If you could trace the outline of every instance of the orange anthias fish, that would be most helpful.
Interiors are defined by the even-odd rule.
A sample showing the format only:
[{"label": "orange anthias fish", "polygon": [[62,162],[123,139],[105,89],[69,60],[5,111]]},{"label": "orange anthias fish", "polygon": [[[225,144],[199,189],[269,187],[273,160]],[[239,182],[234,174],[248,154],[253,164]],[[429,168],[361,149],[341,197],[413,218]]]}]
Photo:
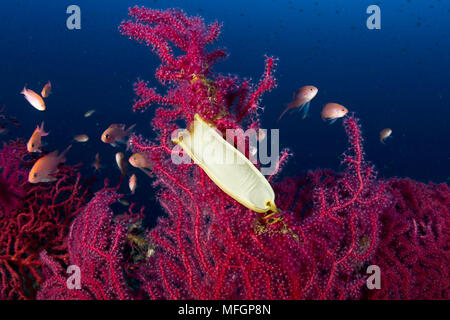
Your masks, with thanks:
[{"label": "orange anthias fish", "polygon": [[25,86],[24,88],[21,92],[21,94],[23,94],[26,100],[35,108],[40,111],[42,111],[46,110],[46,107],[44,101],[41,96],[40,96],[35,92],[33,90],[27,89]]},{"label": "orange anthias fish", "polygon": [[118,167],[121,172],[122,175],[128,175],[127,166],[127,165],[124,154],[121,152],[117,152],[115,156],[116,163]]},{"label": "orange anthias fish", "polygon": [[93,108],[92,110],[88,110],[84,115],[85,118],[90,117],[95,111]]},{"label": "orange anthias fish", "polygon": [[44,156],[38,159],[31,169],[29,175],[28,180],[30,183],[51,182],[57,180],[56,174],[58,171],[58,164],[66,162],[65,155],[71,147],[71,144],[59,155],[57,150]]},{"label": "orange anthias fish", "polygon": [[129,206],[130,204],[127,200],[123,199],[120,199],[119,202],[120,203],[125,206]]},{"label": "orange anthias fish", "polygon": [[43,98],[47,98],[51,93],[51,83],[49,80],[46,85],[43,88],[41,92],[41,95]]},{"label": "orange anthias fish", "polygon": [[316,87],[310,85],[299,88],[293,95],[293,100],[286,108],[282,113],[278,119],[278,122],[285,114],[285,113],[293,108],[299,108],[299,111],[303,109],[303,115],[302,119],[305,119],[307,117],[311,100],[317,95],[318,91]]},{"label": "orange anthias fish", "polygon": [[345,107],[339,104],[335,103],[327,103],[322,110],[321,114],[322,120],[327,121],[331,124],[335,122],[338,119],[343,117],[348,113],[348,109]]},{"label": "orange anthias fish", "polygon": [[109,144],[115,147],[117,146],[117,143],[126,143],[126,142],[125,138],[130,135],[132,130],[135,126],[135,124],[131,126],[127,129],[125,131],[125,125],[123,124],[111,124],[103,133],[101,137],[102,142]]},{"label": "orange anthias fish", "polygon": [[129,187],[132,194],[134,194],[137,186],[137,178],[135,174],[132,174],[132,175],[129,180]]},{"label": "orange anthias fish", "polygon": [[89,141],[89,136],[85,134],[79,134],[74,136],[74,140],[77,142],[83,143]]},{"label": "orange anthias fish", "polygon": [[43,121],[39,127],[38,125],[29,140],[27,144],[27,151],[30,152],[42,152],[41,148],[42,144],[41,137],[46,136],[50,133],[49,132],[45,132],[44,129],[44,123]]},{"label": "orange anthias fish", "polygon": [[129,163],[134,167],[138,168],[142,168],[153,169],[153,165],[150,160],[148,160],[145,154],[141,153],[134,153],[129,159]]},{"label": "orange anthias fish", "polygon": [[385,144],[385,140],[390,137],[391,137],[392,131],[390,128],[386,128],[382,130],[381,129],[380,136],[380,142],[383,144]]},{"label": "orange anthias fish", "polygon": [[100,160],[99,153],[96,153],[94,162],[93,162],[92,166],[94,167],[94,171],[98,171],[102,168]]},{"label": "orange anthias fish", "polygon": [[153,165],[151,161],[147,158],[145,154],[141,153],[135,153],[129,158],[129,162],[133,167],[138,168],[146,174],[151,177],[152,177],[152,175],[148,169],[153,169]]}]

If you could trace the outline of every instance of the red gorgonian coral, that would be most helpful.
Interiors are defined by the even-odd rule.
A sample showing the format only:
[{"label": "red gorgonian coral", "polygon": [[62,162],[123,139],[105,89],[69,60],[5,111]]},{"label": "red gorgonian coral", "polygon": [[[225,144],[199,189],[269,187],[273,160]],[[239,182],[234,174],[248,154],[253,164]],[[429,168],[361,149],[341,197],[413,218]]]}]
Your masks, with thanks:
[{"label": "red gorgonian coral", "polygon": [[[198,299],[217,298],[359,298],[365,296],[366,267],[380,254],[380,238],[388,227],[384,224],[386,215],[400,198],[391,185],[381,180],[376,180],[373,168],[364,161],[361,134],[356,118],[348,117],[344,122],[350,145],[349,154],[345,154],[343,161],[348,167],[342,174],[334,174],[326,170],[311,172],[299,178],[287,178],[275,186],[279,206],[283,209],[281,223],[266,225],[258,215],[246,209],[218,189],[198,166],[193,164],[177,166],[170,162],[171,148],[170,133],[177,128],[176,121],[183,120],[188,126],[196,112],[215,124],[219,129],[240,128],[245,125],[244,119],[250,119],[245,128],[259,128],[257,112],[259,96],[276,85],[273,76],[274,58],[267,58],[265,71],[259,86],[254,87],[246,80],[240,83],[237,77],[217,75],[212,72],[212,65],[218,57],[225,56],[222,50],[207,52],[204,47],[219,36],[219,26],[216,22],[207,28],[199,17],[187,17],[182,11],[170,10],[162,11],[135,7],[129,10],[135,21],[123,22],[120,28],[123,34],[150,45],[163,61],[155,76],[163,84],[170,84],[167,95],[160,95],[140,80],[136,85],[137,100],[133,109],[142,110],[154,103],[172,107],[157,109],[153,124],[159,134],[156,142],[148,142],[137,136],[131,140],[134,150],[145,153],[154,162],[155,186],[159,186],[159,199],[169,216],[160,219],[158,225],[151,233],[151,240],[157,247],[155,256],[150,259],[150,267],[142,269],[142,277],[150,298],[194,298]],[[440,244],[433,259],[442,268],[443,262],[448,256],[448,246]],[[440,207],[431,211],[437,218],[444,214]],[[182,54],[175,58],[171,44],[181,50]],[[448,192],[439,203],[448,201]],[[287,155],[285,151],[280,158],[283,162]],[[405,219],[398,211],[397,219]],[[382,247],[387,241],[383,238]],[[435,294],[430,297],[443,297]]]},{"label": "red gorgonian coral", "polygon": [[[259,85],[253,87],[248,80],[241,81],[235,76],[224,76],[213,73],[212,64],[226,55],[221,49],[208,52],[205,47],[219,36],[221,26],[217,23],[206,26],[200,17],[189,17],[179,10],[156,10],[134,7],[129,12],[134,21],[123,22],[120,29],[123,34],[151,46],[163,61],[156,73],[157,79],[169,88],[165,95],[159,94],[140,79],[135,86],[137,97],[133,109],[143,111],[152,104],[160,104],[152,123],[158,137],[152,142],[136,135],[131,138],[130,144],[134,151],[143,153],[153,162],[154,186],[158,191],[158,198],[166,213],[150,233],[147,240],[156,249],[148,251],[147,260],[131,266],[123,255],[125,227],[120,223],[114,223],[109,206],[118,196],[111,190],[101,190],[72,225],[69,241],[70,262],[78,265],[86,276],[81,290],[72,293],[66,286],[62,268],[44,253],[40,257],[52,269],[38,297],[43,298],[91,298],[116,299],[135,298],[168,299],[342,299],[377,298],[449,298],[449,231],[448,224],[449,190],[446,185],[425,185],[406,179],[377,180],[374,168],[364,159],[362,134],[357,120],[352,114],[344,119],[344,126],[349,139],[349,149],[343,156],[344,171],[340,173],[323,170],[311,171],[296,177],[288,177],[274,184],[277,204],[281,209],[272,221],[242,206],[219,189],[196,164],[175,165],[171,160],[172,150],[171,133],[181,125],[190,125],[196,112],[220,129],[259,129],[258,105],[261,95],[275,86],[273,74],[275,59],[267,57],[265,70]],[[381,269],[382,289],[373,291],[366,288],[367,267],[376,263]],[[139,286],[130,286],[124,274],[139,281]],[[289,154],[283,150],[277,168],[281,167]]]},{"label": "red gorgonian coral", "polygon": [[379,266],[382,271],[381,284],[381,290],[372,290],[368,293],[370,298],[375,299],[450,299],[450,232],[450,190],[447,184],[426,184],[408,179],[393,178],[387,181],[387,190],[394,199],[388,207],[379,218],[382,228],[380,236],[381,240],[375,256],[371,259],[371,263]]},{"label": "red gorgonian coral", "polygon": [[48,268],[47,277],[38,295],[38,299],[79,299],[83,300],[92,299],[110,300],[115,299],[127,299],[131,298],[130,290],[124,278],[124,274],[126,267],[122,262],[122,253],[127,235],[127,229],[123,222],[113,222],[113,213],[109,206],[120,199],[120,195],[116,193],[116,189],[106,187],[96,193],[94,197],[86,206],[81,214],[76,217],[70,228],[70,232],[68,236],[68,259],[66,266],[72,265],[79,268],[81,279],[81,287],[77,289],[67,287],[67,280],[69,276],[59,263],[50,257],[45,251],[41,253],[41,259]]},{"label": "red gorgonian coral", "polygon": [[61,166],[57,175],[58,179],[57,183],[33,185],[27,181],[30,161],[26,159],[27,153],[24,140],[17,140],[4,145],[0,152],[0,178],[2,187],[0,199],[0,299],[30,299],[35,298],[38,287],[42,280],[41,263],[39,256],[40,250],[47,250],[50,256],[59,261],[63,261],[67,256],[65,238],[72,219],[83,206],[86,200],[87,190],[80,184],[80,176],[74,167],[66,166]]}]

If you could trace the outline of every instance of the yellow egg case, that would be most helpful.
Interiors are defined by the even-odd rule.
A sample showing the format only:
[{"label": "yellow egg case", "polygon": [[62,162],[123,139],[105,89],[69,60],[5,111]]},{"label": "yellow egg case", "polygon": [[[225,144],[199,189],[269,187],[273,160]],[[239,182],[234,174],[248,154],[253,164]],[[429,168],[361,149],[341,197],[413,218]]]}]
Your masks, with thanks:
[{"label": "yellow egg case", "polygon": [[179,145],[190,157],[196,164],[200,166],[214,183],[223,191],[241,204],[253,211],[260,213],[264,213],[270,211],[277,212],[275,201],[275,195],[271,186],[267,180],[262,174],[241,152],[223,138],[221,133],[212,125],[203,120],[197,113],[189,129],[179,133],[173,142]]}]

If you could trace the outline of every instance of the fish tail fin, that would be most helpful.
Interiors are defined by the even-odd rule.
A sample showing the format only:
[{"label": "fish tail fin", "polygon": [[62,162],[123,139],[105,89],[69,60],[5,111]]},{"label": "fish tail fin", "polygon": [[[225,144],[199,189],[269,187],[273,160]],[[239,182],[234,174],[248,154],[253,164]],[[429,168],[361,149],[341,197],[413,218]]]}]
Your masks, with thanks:
[{"label": "fish tail fin", "polygon": [[130,137],[128,140],[127,138],[126,145],[126,151],[132,150],[132,142]]},{"label": "fish tail fin", "polygon": [[128,177],[130,175],[128,171],[128,169],[126,166],[125,169],[124,167],[122,171],[121,169],[121,176],[125,176]]},{"label": "fish tail fin", "polygon": [[329,119],[329,125],[334,124],[332,123],[336,122],[337,118],[332,118],[334,119]]},{"label": "fish tail fin", "polygon": [[389,139],[393,138],[392,137],[391,135],[389,136],[384,138],[380,138],[380,142],[383,144],[386,144],[386,140]]},{"label": "fish tail fin", "polygon": [[137,124],[134,124],[132,125],[125,131],[127,135],[130,135],[132,131],[136,125]]},{"label": "fish tail fin", "polygon": [[71,149],[72,145],[71,143],[59,156],[60,162],[65,162],[66,160],[65,156],[67,152]]},{"label": "fish tail fin", "polygon": [[310,106],[310,102],[309,101],[302,105],[303,106],[299,109],[303,109],[303,114],[302,119],[304,120],[308,115]]},{"label": "fish tail fin", "polygon": [[103,168],[104,170],[105,166],[101,165],[97,168],[93,162],[92,164],[93,169],[94,167],[94,172],[101,172]]},{"label": "fish tail fin", "polygon": [[152,178],[154,177],[150,170],[143,168],[138,168],[148,176],[151,178]]},{"label": "fish tail fin", "polygon": [[27,89],[26,86],[26,85],[25,83],[23,90],[19,93],[21,94],[25,94]]},{"label": "fish tail fin", "polygon": [[49,134],[49,132],[45,132],[44,127],[44,122],[42,122],[39,128],[39,125],[38,128],[41,133],[41,136],[48,136]]}]

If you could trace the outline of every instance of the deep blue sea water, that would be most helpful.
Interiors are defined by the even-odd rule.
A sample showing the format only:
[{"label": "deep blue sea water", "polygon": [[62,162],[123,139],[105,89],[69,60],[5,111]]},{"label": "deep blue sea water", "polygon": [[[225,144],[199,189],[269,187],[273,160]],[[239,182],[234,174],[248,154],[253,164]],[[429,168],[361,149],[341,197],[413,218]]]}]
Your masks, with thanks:
[{"label": "deep blue sea water", "polygon": [[[179,7],[189,14],[203,16],[207,22],[217,20],[223,23],[223,32],[216,46],[226,46],[230,57],[216,65],[215,70],[226,74],[231,73],[258,80],[263,70],[265,54],[279,57],[277,71],[278,87],[264,97],[263,127],[280,128],[281,147],[290,147],[294,154],[286,169],[287,174],[318,168],[339,169],[339,155],[345,150],[347,142],[341,121],[329,126],[320,119],[321,107],[328,102],[340,102],[361,119],[367,158],[374,163],[381,177],[409,177],[422,181],[449,182],[450,176],[450,1],[446,0],[311,0],[238,0],[216,1],[194,0],[165,1],[159,0],[130,1],[126,0],[11,0],[0,3],[0,105],[6,104],[6,114],[17,117],[23,126],[19,128],[11,128],[9,135],[0,136],[0,140],[18,137],[28,139],[37,124],[43,121],[49,133],[47,150],[64,149],[78,132],[88,134],[92,140],[85,144],[75,143],[68,156],[68,164],[84,162],[83,173],[90,174],[95,153],[99,152],[105,169],[99,174],[100,182],[106,177],[117,183],[119,174],[113,156],[119,150],[101,142],[100,135],[111,123],[137,123],[136,131],[150,138],[152,133],[149,123],[153,112],[134,114],[131,109],[134,96],[132,85],[138,76],[155,85],[154,72],[160,62],[149,48],[120,35],[117,28],[121,21],[127,18],[127,8],[136,4],[154,8]],[[319,94],[311,103],[310,117],[303,121],[300,114],[284,118],[279,125],[276,120],[296,89],[308,83],[319,87]],[[47,100],[47,111],[40,112],[32,108],[19,93],[24,85],[38,92],[48,80],[52,81],[53,93]],[[136,195],[128,199],[145,205],[151,210],[157,206],[151,189],[145,176],[138,173],[139,185]],[[81,8],[81,30],[67,30],[66,25],[66,8],[73,3]],[[381,8],[381,30],[369,30],[366,26],[366,8],[374,3]],[[378,142],[379,131],[386,127],[393,128],[393,137],[384,146]],[[89,108],[97,111],[92,117],[84,119],[83,115]]]}]

